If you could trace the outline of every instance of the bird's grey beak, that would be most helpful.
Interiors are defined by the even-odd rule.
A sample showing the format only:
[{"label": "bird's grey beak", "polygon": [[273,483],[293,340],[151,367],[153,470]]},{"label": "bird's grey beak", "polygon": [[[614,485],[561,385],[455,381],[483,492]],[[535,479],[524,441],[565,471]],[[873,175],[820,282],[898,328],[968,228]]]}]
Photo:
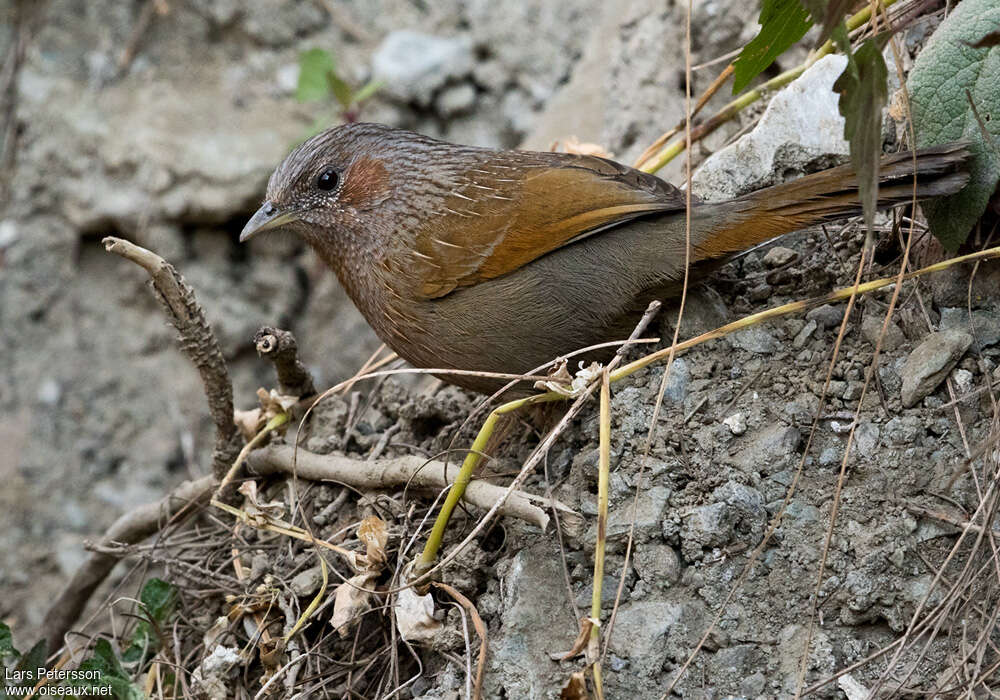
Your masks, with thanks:
[{"label": "bird's grey beak", "polygon": [[270,201],[264,203],[250,219],[241,232],[239,240],[243,242],[264,231],[275,228],[299,219],[298,213],[291,211],[283,212]]}]

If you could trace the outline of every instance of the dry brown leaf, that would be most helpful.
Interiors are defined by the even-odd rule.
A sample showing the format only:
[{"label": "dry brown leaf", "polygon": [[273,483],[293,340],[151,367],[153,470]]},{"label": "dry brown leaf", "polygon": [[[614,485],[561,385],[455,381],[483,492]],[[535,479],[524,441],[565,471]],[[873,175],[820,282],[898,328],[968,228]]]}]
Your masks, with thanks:
[{"label": "dry brown leaf", "polygon": [[247,442],[254,437],[265,425],[262,409],[258,408],[247,410],[234,410],[234,422],[244,438]]},{"label": "dry brown leaf", "polygon": [[377,577],[378,573],[369,571],[354,576],[339,585],[336,590],[333,613],[330,622],[341,638],[345,638],[349,635],[351,627],[360,620],[360,616],[369,608],[369,602],[372,595],[369,591],[372,587]]},{"label": "dry brown leaf", "polygon": [[282,658],[285,648],[285,643],[281,637],[265,640],[261,640],[258,646],[259,654],[261,662],[270,673],[275,670],[282,664]]},{"label": "dry brown leaf", "polygon": [[572,648],[564,654],[552,654],[551,657],[555,660],[565,661],[585,652],[588,644],[593,626],[593,619],[589,617],[581,617],[579,623],[579,633],[573,644]]},{"label": "dry brown leaf", "polygon": [[544,391],[549,391],[561,394],[568,397],[576,397],[586,389],[592,382],[600,376],[603,370],[603,366],[595,362],[586,367],[581,366],[575,375],[570,375],[565,361],[562,361],[549,376],[550,378],[546,380],[535,382],[535,388]]},{"label": "dry brown leaf", "polygon": [[560,696],[561,700],[590,700],[590,695],[587,688],[585,675],[583,671],[576,671],[570,675],[570,677],[562,688]]},{"label": "dry brown leaf", "polygon": [[379,571],[384,567],[387,560],[385,550],[388,540],[388,531],[386,523],[376,516],[370,516],[362,521],[358,529],[358,538],[366,546],[366,554],[362,557],[356,557],[356,563],[371,571]]},{"label": "dry brown leaf", "polygon": [[258,400],[264,415],[263,416],[265,423],[275,416],[286,412],[298,402],[299,397],[286,395],[280,393],[274,389],[268,391],[263,388],[258,388],[257,393]]},{"label": "dry brown leaf", "polygon": [[[234,422],[245,439],[249,440],[256,436],[272,418],[279,414],[285,413],[298,402],[298,397],[283,395],[273,389],[269,391],[263,388],[258,388],[257,393],[259,407],[254,409],[234,411]],[[284,425],[279,429],[284,431]]]},{"label": "dry brown leaf", "polygon": [[428,642],[434,639],[441,627],[441,622],[435,618],[433,598],[429,593],[423,596],[419,595],[411,588],[406,588],[397,593],[394,609],[398,629],[402,638],[407,641],[418,642]]},{"label": "dry brown leaf", "polygon": [[249,520],[254,526],[259,527],[269,524],[273,520],[280,519],[284,513],[285,505],[282,501],[260,502],[257,489],[257,483],[253,481],[246,481],[236,490],[248,500],[242,509],[247,515]]},{"label": "dry brown leaf", "polygon": [[221,616],[216,619],[214,624],[203,634],[203,644],[206,650],[212,650],[217,644],[223,635],[229,631],[230,619],[226,616]]}]

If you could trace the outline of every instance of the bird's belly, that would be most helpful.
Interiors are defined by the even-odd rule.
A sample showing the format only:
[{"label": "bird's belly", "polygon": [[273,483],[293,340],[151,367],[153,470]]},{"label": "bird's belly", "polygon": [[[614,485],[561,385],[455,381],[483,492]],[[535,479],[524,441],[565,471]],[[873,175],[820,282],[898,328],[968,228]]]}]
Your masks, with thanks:
[{"label": "bird's belly", "polygon": [[[649,301],[663,294],[665,285],[675,280],[677,264],[672,258],[650,266],[648,257],[641,266],[634,263],[635,232],[623,231],[621,236],[605,234],[553,252],[505,276],[454,291],[441,299],[422,301],[413,309],[421,330],[411,327],[405,331],[409,342],[398,344],[386,340],[408,362],[420,367],[525,374],[556,358],[595,344],[626,339]],[[479,391],[493,391],[504,382],[441,374],[446,381]],[[613,349],[586,355],[586,360],[610,358]]]}]

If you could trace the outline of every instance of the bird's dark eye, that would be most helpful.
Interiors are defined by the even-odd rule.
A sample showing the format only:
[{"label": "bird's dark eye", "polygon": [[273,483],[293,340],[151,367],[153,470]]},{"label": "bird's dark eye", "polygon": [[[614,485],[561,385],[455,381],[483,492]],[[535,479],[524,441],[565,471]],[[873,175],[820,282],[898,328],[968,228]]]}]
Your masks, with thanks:
[{"label": "bird's dark eye", "polygon": [[317,186],[320,190],[327,191],[332,191],[337,187],[340,178],[338,172],[333,169],[326,169],[317,177]]}]

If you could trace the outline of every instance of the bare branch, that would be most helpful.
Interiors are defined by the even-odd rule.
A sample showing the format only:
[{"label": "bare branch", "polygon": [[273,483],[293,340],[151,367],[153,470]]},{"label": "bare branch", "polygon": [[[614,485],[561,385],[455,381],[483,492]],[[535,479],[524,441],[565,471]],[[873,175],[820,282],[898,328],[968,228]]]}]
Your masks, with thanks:
[{"label": "bare branch", "polygon": [[233,392],[225,360],[218,342],[192,289],[172,265],[151,251],[119,238],[109,237],[102,239],[106,249],[143,267],[149,273],[154,294],[178,333],[180,348],[200,373],[210,410],[216,429],[216,439],[212,459],[213,473],[218,480],[226,473],[241,448],[241,439],[233,419]]},{"label": "bare branch", "polygon": [[[286,445],[269,445],[250,454],[247,460],[249,471],[261,475],[274,473],[291,474],[295,472],[298,477],[319,481],[334,481],[358,488],[390,488],[409,484],[418,487],[440,489],[452,484],[458,473],[458,467],[448,466],[446,474],[443,463],[410,456],[364,461],[336,455],[320,455],[299,449],[296,456],[293,446]],[[522,519],[545,529],[549,519],[544,509],[531,501],[547,504],[546,500],[521,491],[513,491],[499,512]],[[483,481],[471,481],[465,495],[467,502],[482,508],[492,508],[508,489]],[[567,517],[578,517],[568,506],[555,502],[555,506]]]}]

